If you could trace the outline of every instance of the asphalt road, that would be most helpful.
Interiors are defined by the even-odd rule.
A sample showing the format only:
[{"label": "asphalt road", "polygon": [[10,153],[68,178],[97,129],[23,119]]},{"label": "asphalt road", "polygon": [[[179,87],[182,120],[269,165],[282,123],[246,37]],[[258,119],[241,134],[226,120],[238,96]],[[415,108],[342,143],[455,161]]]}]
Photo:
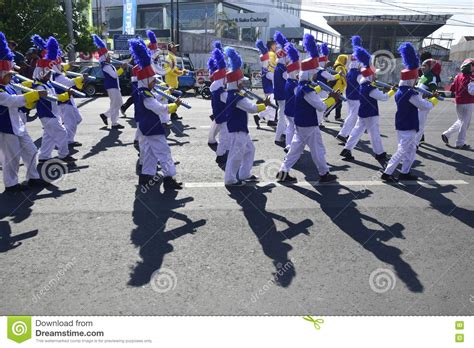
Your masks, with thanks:
[{"label": "asphalt road", "polygon": [[[0,194],[1,269],[0,315],[23,314],[46,315],[262,315],[469,315],[474,313],[473,152],[453,149],[443,144],[439,136],[456,118],[454,105],[451,101],[442,102],[430,115],[426,131],[427,144],[420,149],[414,170],[424,182],[411,185],[387,185],[380,182],[377,163],[370,153],[367,134],[354,153],[357,162],[343,162],[338,155],[342,148],[333,136],[339,128],[339,123],[328,123],[324,137],[328,161],[339,180],[338,184],[316,185],[317,174],[308,151],[304,154],[292,172],[299,180],[299,184],[285,187],[275,184],[274,176],[284,156],[282,149],[273,144],[273,130],[250,128],[256,147],[254,173],[263,179],[261,184],[228,191],[223,185],[223,172],[214,161],[214,152],[206,146],[211,102],[189,97],[192,110],[180,110],[184,120],[176,122],[169,138],[180,179],[185,182],[185,189],[175,194],[164,192],[158,184],[143,193],[137,186],[136,164],[137,154],[133,146],[134,126],[132,119],[121,119],[126,129],[113,132],[103,128],[98,114],[107,108],[107,98],[84,102],[80,109],[84,118],[76,139],[84,144],[74,156],[78,158],[77,166],[51,188],[14,195]],[[380,105],[384,147],[390,155],[396,150],[396,136],[393,125],[395,106],[392,100]],[[35,119],[27,125],[34,140],[41,138],[40,121]],[[9,238],[22,244],[10,250],[4,241]],[[472,126],[467,141],[474,146]]]}]

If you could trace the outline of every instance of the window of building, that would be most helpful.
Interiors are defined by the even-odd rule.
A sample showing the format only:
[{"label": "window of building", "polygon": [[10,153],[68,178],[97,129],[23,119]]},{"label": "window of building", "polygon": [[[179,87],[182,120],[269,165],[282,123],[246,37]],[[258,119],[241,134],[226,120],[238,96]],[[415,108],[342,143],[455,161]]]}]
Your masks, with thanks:
[{"label": "window of building", "polygon": [[149,7],[150,6],[143,7],[139,6],[137,10],[137,20],[136,27],[142,29],[146,29],[150,28],[155,29],[163,29],[163,6],[159,6]]},{"label": "window of building", "polygon": [[[179,17],[180,29],[185,30],[198,30],[213,29],[215,24],[216,8],[216,3],[180,3],[179,8]],[[171,7],[167,5],[167,10],[168,20],[171,21]],[[175,22],[176,20],[176,5],[174,6],[175,16]]]},{"label": "window of building", "polygon": [[122,7],[112,7],[106,9],[106,20],[108,25],[109,31],[112,30],[121,30],[123,25],[123,12]]}]

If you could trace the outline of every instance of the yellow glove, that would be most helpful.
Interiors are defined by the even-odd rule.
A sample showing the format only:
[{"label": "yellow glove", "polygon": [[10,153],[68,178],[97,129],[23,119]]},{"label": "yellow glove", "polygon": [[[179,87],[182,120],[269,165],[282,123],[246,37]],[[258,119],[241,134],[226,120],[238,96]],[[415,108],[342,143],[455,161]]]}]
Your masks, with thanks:
[{"label": "yellow glove", "polygon": [[396,93],[395,90],[392,89],[387,92],[387,93],[389,96],[390,97],[391,97]]},{"label": "yellow glove", "polygon": [[23,86],[31,88],[33,83],[32,81],[24,81],[20,83],[23,85]]},{"label": "yellow glove", "polygon": [[38,91],[32,91],[24,94],[23,95],[25,99],[26,103],[25,104],[26,108],[31,109],[33,109],[35,106],[36,101],[38,101],[40,97]]},{"label": "yellow glove", "polygon": [[117,71],[117,75],[120,76],[123,74],[124,70],[120,67]]},{"label": "yellow glove", "polygon": [[71,66],[71,64],[67,63],[63,65],[63,69],[65,72],[69,70]]},{"label": "yellow glove", "polygon": [[316,86],[312,89],[314,89],[316,93],[320,93],[322,89],[319,85]]},{"label": "yellow glove", "polygon": [[72,79],[74,81],[75,85],[78,89],[82,89],[84,84],[84,78],[81,76],[79,76]]},{"label": "yellow glove", "polygon": [[331,107],[334,103],[335,105],[335,99],[333,97],[329,97],[325,99],[322,101],[326,104],[327,108]]},{"label": "yellow glove", "polygon": [[335,78],[333,79],[337,80],[341,78],[341,75],[340,74],[336,74],[332,76]]},{"label": "yellow glove", "polygon": [[264,104],[255,104],[257,105],[257,109],[258,111],[256,112],[261,112],[265,110],[266,110],[266,105]]},{"label": "yellow glove", "polygon": [[170,103],[169,105],[168,103],[168,112],[171,113],[175,113],[177,111],[178,107],[178,105],[174,103]]},{"label": "yellow glove", "polygon": [[438,104],[439,100],[435,97],[432,97],[428,99],[433,105],[434,106],[436,106]]},{"label": "yellow glove", "polygon": [[58,101],[63,102],[65,102],[69,100],[69,96],[70,97],[68,92],[64,92],[64,93],[57,95],[57,97]]}]

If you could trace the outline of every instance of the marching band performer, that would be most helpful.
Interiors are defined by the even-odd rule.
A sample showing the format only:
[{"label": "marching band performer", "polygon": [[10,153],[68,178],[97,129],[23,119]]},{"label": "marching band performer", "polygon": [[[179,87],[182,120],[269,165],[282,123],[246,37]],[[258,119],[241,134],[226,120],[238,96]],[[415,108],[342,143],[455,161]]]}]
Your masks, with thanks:
[{"label": "marching band performer", "polygon": [[46,56],[38,61],[33,73],[33,76],[35,81],[32,86],[33,89],[46,91],[51,95],[57,96],[58,102],[49,100],[42,96],[36,106],[38,116],[43,126],[43,133],[41,145],[39,152],[39,162],[44,162],[51,159],[53,149],[56,147],[58,150],[58,158],[66,163],[70,163],[77,160],[69,155],[68,138],[67,131],[63,124],[61,109],[59,107],[58,103],[68,101],[70,97],[70,90],[57,95],[55,89],[50,82],[52,72],[51,67],[55,64],[54,62],[57,58],[57,41],[51,36],[46,43],[47,52]]},{"label": "marching band performer", "polygon": [[[274,89],[273,88],[274,69],[270,63],[270,53],[268,48],[262,40],[256,40],[256,46],[260,52],[261,76],[262,86],[265,97],[270,99],[272,102]],[[260,120],[264,119],[267,121],[267,125],[272,126],[276,126],[275,120],[275,113],[267,107],[264,111],[258,113],[258,115],[254,115],[254,120],[258,129],[260,126]]]},{"label": "marching band performer", "polygon": [[[165,61],[164,65],[165,75],[165,81],[168,86],[172,89],[178,89],[179,83],[178,77],[183,75],[187,73],[187,69],[180,69],[177,64],[176,53],[177,55],[177,47],[180,46],[173,43],[168,43],[168,54]],[[178,116],[176,112],[171,112],[171,119],[174,120],[182,119],[182,117]]]},{"label": "marching band performer", "polygon": [[354,53],[355,47],[363,45],[360,36],[354,36],[351,38],[353,53],[350,57],[349,66],[349,70],[346,77],[347,84],[346,93],[347,104],[349,109],[347,117],[344,119],[344,123],[340,131],[336,137],[339,140],[344,144],[346,143],[349,136],[357,121],[359,108],[360,104],[359,83],[362,77],[360,72],[361,66],[360,62],[356,58]]},{"label": "marching band performer", "polygon": [[121,129],[125,127],[118,123],[120,109],[123,104],[122,96],[120,89],[119,78],[123,73],[128,64],[124,62],[118,70],[110,63],[110,58],[106,44],[102,41],[100,37],[95,34],[92,34],[93,40],[98,49],[97,53],[99,54],[99,60],[104,76],[104,88],[106,89],[110,102],[109,109],[105,112],[100,114],[100,117],[105,125],[108,126],[108,118],[111,118],[112,129]]},{"label": "marching band performer", "polygon": [[[420,124],[419,113],[420,110],[430,110],[436,105],[438,101],[436,97],[431,97],[428,101],[423,99],[413,88],[418,78],[419,60],[418,54],[411,43],[405,41],[399,48],[403,64],[405,68],[401,71],[400,78],[399,87],[395,95],[395,100],[397,107],[395,118],[395,126],[398,138],[398,146],[397,150],[390,160],[381,177],[384,181],[393,182],[400,180],[417,180],[416,176],[409,173],[416,156],[417,142],[416,138],[418,133]],[[394,178],[393,174],[401,161],[402,165],[398,178]]]},{"label": "marching band performer", "polygon": [[176,173],[175,163],[171,155],[171,151],[166,139],[165,131],[160,118],[160,114],[166,113],[175,112],[180,104],[179,98],[175,103],[165,104],[161,103],[153,92],[156,82],[156,74],[151,64],[151,57],[144,42],[140,39],[131,39],[129,42],[131,52],[135,61],[141,69],[137,71],[138,89],[137,107],[141,114],[140,120],[138,125],[143,136],[141,140],[142,143],[141,148],[143,159],[141,174],[139,178],[139,184],[144,185],[155,179],[158,162],[160,163],[164,177],[163,182],[165,190],[171,189],[176,190],[182,189],[182,183],[177,182],[174,177]]},{"label": "marching band performer", "polygon": [[220,48],[215,48],[212,53],[212,57],[209,59],[208,66],[211,74],[210,78],[212,82],[210,87],[211,93],[211,102],[213,114],[213,120],[209,136],[209,143],[212,144],[212,140],[215,140],[217,133],[219,136],[219,140],[216,151],[216,162],[221,164],[226,162],[226,154],[229,149],[229,135],[227,127],[227,111],[226,104],[228,95],[226,89],[226,64],[224,54]]},{"label": "marching band performer", "polygon": [[287,78],[287,64],[288,60],[286,51],[285,50],[285,46],[288,42],[282,33],[277,30],[274,35],[274,39],[277,45],[276,55],[277,59],[277,63],[274,72],[274,98],[276,101],[278,106],[277,115],[277,125],[275,135],[275,144],[285,146],[285,140],[281,138],[286,137],[285,132],[287,126],[285,114],[285,86]]},{"label": "marching band performer", "polygon": [[379,116],[378,101],[386,101],[395,94],[394,88],[385,93],[377,89],[372,83],[375,79],[375,67],[370,65],[371,55],[362,46],[356,46],[354,54],[356,58],[363,66],[361,73],[363,77],[360,82],[359,92],[360,94],[360,105],[358,113],[358,119],[355,126],[351,132],[348,140],[340,154],[345,160],[353,160],[354,158],[351,152],[357,144],[360,138],[364,133],[367,130],[376,160],[384,167],[389,158],[384,150],[380,134],[379,123]]},{"label": "marching band performer", "polygon": [[[82,121],[82,117],[75,103],[73,96],[71,95],[67,101],[61,102],[57,102],[61,111],[63,123],[68,133],[68,146],[81,146],[82,144],[74,140],[77,131],[77,127]],[[63,73],[63,69],[68,67],[67,64],[64,68],[62,64],[61,53],[59,48],[59,44],[55,38],[51,37],[51,43],[48,48],[48,52],[52,50],[50,57],[53,58],[55,54],[58,57],[54,60],[52,60],[52,80],[70,88],[75,87],[79,90],[83,88],[84,80],[84,76],[79,76],[72,79],[67,78]],[[57,93],[61,93],[65,91],[55,88]]]},{"label": "marching band performer", "polygon": [[291,143],[289,151],[284,160],[277,175],[278,182],[296,182],[296,178],[290,176],[289,171],[300,157],[306,145],[310,148],[312,158],[317,168],[320,178],[319,182],[328,182],[336,180],[336,176],[330,173],[325,157],[325,149],[320,129],[318,128],[319,122],[317,112],[323,112],[332,105],[339,100],[339,95],[332,91],[325,100],[321,100],[311,83],[318,70],[318,50],[317,45],[313,36],[309,34],[305,34],[303,41],[303,46],[310,57],[301,62],[301,72],[295,98],[294,121],[296,126],[296,130]]},{"label": "marching band performer", "polygon": [[229,70],[226,75],[227,85],[227,99],[226,106],[228,114],[227,122],[227,126],[229,133],[230,145],[228,157],[225,169],[225,174],[224,181],[226,186],[243,186],[247,182],[255,182],[259,179],[250,173],[254,162],[255,148],[249,134],[248,125],[248,113],[256,113],[265,110],[270,103],[268,96],[263,103],[254,104],[240,92],[242,86],[241,82],[244,76],[241,70],[242,62],[240,55],[231,47],[226,47],[224,51],[229,60]]},{"label": "marching band performer", "polygon": [[[335,81],[341,78],[340,74],[333,75],[326,70],[325,70],[328,60],[330,51],[327,43],[322,43],[319,47],[319,66],[315,78],[318,81],[320,81],[326,84],[330,81]],[[320,119],[320,125],[322,129],[323,127],[322,123],[323,119],[328,122],[327,114],[326,116],[324,112],[318,111],[318,116]],[[320,97],[324,99],[328,97],[328,93],[323,90],[320,93]]]},{"label": "marching band performer", "polygon": [[457,115],[458,119],[451,127],[442,134],[442,140],[447,146],[449,143],[449,139],[453,134],[457,133],[458,135],[455,145],[456,149],[469,149],[470,147],[465,141],[466,135],[471,121],[474,108],[474,93],[473,89],[474,71],[474,59],[468,58],[461,64],[461,71],[455,78],[451,87],[451,92],[455,93],[455,99]]},{"label": "marching band performer", "polygon": [[298,86],[298,76],[300,69],[299,53],[292,43],[288,43],[285,47],[288,57],[290,62],[287,67],[287,72],[288,76],[285,85],[285,114],[287,122],[285,141],[286,143],[285,152],[289,151],[291,142],[293,138],[295,132],[295,128],[294,115],[296,106],[295,103],[295,93]]},{"label": "marching band performer", "polygon": [[46,184],[40,177],[37,168],[37,149],[33,141],[27,132],[25,123],[23,121],[23,108],[26,107],[31,109],[40,97],[45,97],[48,91],[34,91],[28,92],[22,95],[18,95],[12,86],[9,85],[13,74],[13,54],[9,48],[4,34],[0,31],[0,161],[3,165],[2,169],[5,192],[16,192],[25,190],[29,187],[18,184],[18,175],[20,160],[21,158],[26,168],[26,178],[29,186],[34,186]]},{"label": "marching band performer", "polygon": [[[440,62],[433,59],[428,59],[423,61],[421,66],[422,76],[419,78],[417,87],[418,87],[433,93],[436,92],[438,85],[437,80],[437,76],[440,76],[441,72],[441,66]],[[418,111],[419,121],[419,130],[416,136],[416,143],[418,147],[421,143],[425,141],[424,132],[425,125],[428,117],[429,109],[421,109]]]}]

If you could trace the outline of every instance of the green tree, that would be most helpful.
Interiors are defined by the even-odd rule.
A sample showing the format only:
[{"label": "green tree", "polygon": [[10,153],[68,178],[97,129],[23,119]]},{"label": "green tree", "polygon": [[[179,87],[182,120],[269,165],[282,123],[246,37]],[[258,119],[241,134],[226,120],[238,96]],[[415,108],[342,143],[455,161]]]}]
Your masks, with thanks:
[{"label": "green tree", "polygon": [[67,50],[70,45],[74,45],[76,52],[92,52],[95,48],[90,37],[93,30],[88,21],[87,9],[91,0],[73,0],[74,43],[70,41],[67,34],[67,25],[64,5],[64,1],[56,0],[0,0],[0,30],[5,34],[8,39],[16,41],[18,44],[17,51],[24,52],[32,46],[31,39],[32,34],[37,34],[41,36],[45,39],[52,35],[57,39],[62,46],[63,50]]}]

